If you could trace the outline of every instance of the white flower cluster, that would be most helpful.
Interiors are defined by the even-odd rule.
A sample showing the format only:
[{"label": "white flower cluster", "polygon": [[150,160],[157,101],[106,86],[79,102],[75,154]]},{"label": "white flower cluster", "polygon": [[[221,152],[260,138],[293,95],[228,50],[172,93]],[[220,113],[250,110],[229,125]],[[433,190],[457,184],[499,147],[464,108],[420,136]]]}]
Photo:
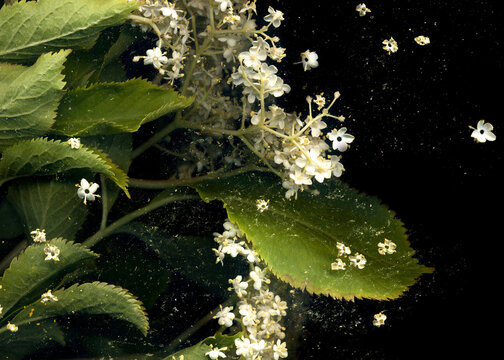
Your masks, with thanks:
[{"label": "white flower cluster", "polygon": [[[184,11],[176,8],[174,3],[171,3],[166,0],[138,0],[140,4],[139,11],[143,18],[150,20],[150,24],[159,39],[155,48],[147,50],[146,56],[137,56],[132,60],[136,62],[143,59],[145,65],[151,65],[159,71],[168,80],[172,83],[183,76],[182,70],[184,66],[185,55],[188,50],[188,42],[190,38],[189,22]],[[150,27],[140,21],[138,22],[143,31],[147,31]],[[170,51],[169,57],[163,50]]]},{"label": "white flower cluster", "polygon": [[[249,279],[245,281],[241,275],[229,280],[232,286],[228,289],[235,292],[240,299],[237,305],[238,312],[240,316],[239,320],[247,333],[240,338],[235,340],[236,355],[241,356],[245,359],[260,359],[264,360],[286,358],[288,354],[286,343],[282,341],[285,337],[284,329],[280,323],[282,319],[286,315],[287,303],[268,289],[270,281],[267,277],[266,270],[259,266],[259,259],[256,253],[248,248],[245,241],[238,241],[243,235],[236,225],[227,220],[224,224],[225,230],[223,234],[215,233],[215,240],[219,245],[219,250],[214,249],[217,256],[217,262],[222,262],[224,255],[228,254],[233,257],[241,254],[254,266],[249,275]],[[231,327],[236,316],[231,306],[221,307],[221,309],[215,316],[221,326]],[[217,359],[218,354],[222,349],[218,349],[214,352],[206,354],[212,359]]]},{"label": "white flower cluster", "polygon": [[338,257],[335,262],[331,263],[331,269],[336,271],[341,270],[346,270],[346,264],[342,258],[348,258],[351,265],[356,267],[359,269],[363,269],[367,262],[367,260],[364,255],[360,254],[357,252],[351,255],[351,249],[343,243],[337,242],[336,246],[338,250]]},{"label": "white flower cluster", "polygon": [[[142,57],[145,63],[151,64],[165,74],[171,71],[178,76],[167,76],[170,81],[182,75],[184,57],[190,63],[184,71],[181,88],[182,95],[195,95],[194,108],[185,114],[180,126],[200,131],[218,138],[225,138],[219,145],[222,156],[217,157],[205,156],[194,164],[195,171],[230,166],[242,166],[251,162],[245,156],[254,154],[273,172],[282,178],[287,198],[295,197],[315,180],[321,182],[332,177],[340,177],[344,169],[339,157],[354,139],[345,126],[337,128],[326,118],[332,118],[342,122],[345,117],[332,115],[328,112],[340,94],[336,92],[327,106],[324,94],[318,94],[315,99],[308,97],[309,114],[305,117],[294,113],[288,113],[274,103],[276,99],[290,92],[291,88],[282,78],[277,67],[269,62],[281,62],[286,55],[285,48],[279,47],[279,37],[268,35],[268,29],[279,27],[284,19],[284,13],[271,7],[263,18],[265,25],[259,28],[254,17],[256,10],[255,1],[237,0],[225,0],[215,1],[193,0],[177,4],[177,10],[172,3],[150,0],[141,2],[140,13],[158,26],[152,30],[159,35],[159,45]],[[307,50],[300,55],[304,71],[318,67],[318,55],[313,51]],[[241,140],[239,144],[233,143],[232,137]],[[201,143],[197,146],[210,147],[209,143]],[[313,103],[316,107],[317,115],[312,112]],[[226,250],[234,245],[223,245]],[[243,100],[240,105],[237,100],[240,96]],[[171,58],[164,50],[171,51]],[[179,56],[176,62],[173,54]]]}]

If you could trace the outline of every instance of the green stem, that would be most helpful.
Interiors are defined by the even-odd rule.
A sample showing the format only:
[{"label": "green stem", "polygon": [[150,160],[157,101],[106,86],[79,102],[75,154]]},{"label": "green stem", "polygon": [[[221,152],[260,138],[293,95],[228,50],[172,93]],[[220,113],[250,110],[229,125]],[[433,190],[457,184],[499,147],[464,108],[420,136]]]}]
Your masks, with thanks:
[{"label": "green stem", "polygon": [[131,152],[131,157],[132,160],[140,155],[149,148],[161,140],[179,127],[178,121],[174,120],[170,124],[154,135],[148,140]]},{"label": "green stem", "polygon": [[[216,313],[220,310],[220,305],[211,311],[206,315],[174,339],[170,343],[165,349],[167,354],[172,354],[179,345],[183,343],[193,335],[197,331],[207,323],[213,319]],[[236,302],[237,296],[233,295],[223,303],[221,307],[225,307],[231,304]]]},{"label": "green stem", "polygon": [[195,177],[188,179],[176,179],[156,180],[152,180],[129,178],[129,186],[133,188],[154,189],[163,189],[171,187],[184,186],[189,186],[198,182],[206,180],[216,179],[220,179],[232,176],[250,171],[269,171],[267,168],[252,165],[230,171],[217,171],[200,176]]},{"label": "green stem", "polygon": [[135,219],[148,213],[158,208],[177,201],[199,199],[199,196],[194,194],[185,194],[181,195],[177,195],[169,197],[163,198],[153,201],[144,207],[136,210],[124,216],[116,221],[105,228],[100,230],[90,237],[83,242],[83,245],[89,248],[93,247],[95,245],[104,238],[114,233],[118,229],[123,226]]},{"label": "green stem", "polygon": [[102,194],[101,198],[102,206],[102,215],[100,229],[104,229],[106,227],[108,215],[108,196],[105,176],[102,174],[100,174],[100,181],[102,188]]}]

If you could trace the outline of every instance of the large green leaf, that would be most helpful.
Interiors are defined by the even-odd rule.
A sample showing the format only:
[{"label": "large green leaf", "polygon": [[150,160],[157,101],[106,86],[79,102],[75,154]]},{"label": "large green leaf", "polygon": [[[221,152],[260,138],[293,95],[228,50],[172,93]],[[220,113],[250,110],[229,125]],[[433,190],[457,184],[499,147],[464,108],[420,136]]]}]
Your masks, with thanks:
[{"label": "large green leaf", "polygon": [[22,331],[22,327],[48,319],[57,317],[77,314],[88,315],[107,315],[113,318],[128,322],[132,324],[139,329],[145,337],[149,327],[147,316],[144,310],[142,303],[138,300],[126,290],[117,286],[111,285],[101,282],[94,282],[92,283],[76,284],[66,289],[51,292],[59,300],[43,303],[39,300],[31,304],[25,309],[18,313],[11,321],[19,327],[19,331]]},{"label": "large green leaf", "polygon": [[96,40],[100,31],[108,27],[123,23],[131,12],[136,9],[138,5],[136,1],[120,0],[41,0],[28,2],[22,1],[11,6],[5,6],[0,9],[0,61],[23,62],[28,62],[37,58],[41,53],[62,48],[85,49],[91,48]]},{"label": "large green leaf", "polygon": [[3,320],[8,318],[12,311],[23,307],[40,298],[41,294],[58,284],[68,272],[75,270],[85,262],[95,258],[96,254],[81,245],[58,238],[47,242],[51,245],[57,246],[60,250],[59,261],[49,260],[45,260],[46,256],[44,253],[45,244],[34,244],[25,249],[25,251],[12,261],[9,267],[4,273],[0,281],[2,287],[0,291],[0,303],[3,308]]},{"label": "large green leaf", "polygon": [[41,55],[34,65],[29,67],[0,63],[0,149],[20,139],[32,138],[47,133],[54,121],[58,105],[63,93],[64,82],[62,72],[65,60],[70,51],[61,51],[57,53],[50,53]]},{"label": "large green leaf", "polygon": [[[409,244],[402,222],[395,218],[395,214],[380,203],[378,199],[361,194],[340,181],[329,181],[317,187],[321,194],[316,195],[305,192],[300,193],[297,200],[287,200],[280,182],[275,177],[261,173],[248,173],[243,175],[199,183],[195,187],[205,201],[217,199],[223,201],[230,219],[238,225],[274,274],[282,280],[294,286],[316,294],[326,294],[336,298],[352,299],[356,298],[389,299],[399,297],[422,274],[433,270],[419,264]],[[347,264],[346,270],[331,270],[331,265],[338,257],[337,241],[351,248],[353,254],[363,254],[368,261],[363,270],[350,265],[348,259],[344,259]],[[388,238],[397,245],[397,252],[389,255],[379,255],[378,244]],[[257,210],[255,202],[259,199],[269,200],[269,209],[261,213]]]},{"label": "large green leaf", "polygon": [[24,326],[22,329],[23,333],[6,331],[0,333],[0,353],[3,357],[1,359],[12,360],[27,359],[27,356],[50,346],[58,345],[64,345],[65,341],[63,332],[58,324],[49,320],[33,323],[29,326]]},{"label": "large green leaf", "polygon": [[98,83],[85,88],[79,88],[68,92],[62,100],[59,107],[58,114],[52,130],[56,133],[72,136],[79,136],[133,132],[137,131],[141,125],[158,118],[166,114],[189,106],[194,98],[185,98],[173,90],[157,86],[143,79],[133,79],[122,83]]},{"label": "large green leaf", "polygon": [[45,230],[48,238],[62,237],[68,239],[74,240],[75,235],[85,221],[88,212],[87,207],[83,205],[82,200],[77,196],[76,187],[72,184],[53,180],[39,179],[26,179],[10,186],[8,190],[8,199],[23,222],[25,233],[28,237],[30,232],[38,228]]},{"label": "large green leaf", "polygon": [[102,150],[94,149],[90,149],[84,146],[78,149],[73,149],[66,143],[56,140],[49,140],[46,138],[38,138],[31,140],[21,141],[6,149],[3,153],[0,162],[0,187],[3,183],[16,178],[37,175],[51,175],[65,172],[74,169],[85,169],[95,173],[100,173],[111,179],[129,196],[127,185],[128,179],[127,175],[112,162]]}]

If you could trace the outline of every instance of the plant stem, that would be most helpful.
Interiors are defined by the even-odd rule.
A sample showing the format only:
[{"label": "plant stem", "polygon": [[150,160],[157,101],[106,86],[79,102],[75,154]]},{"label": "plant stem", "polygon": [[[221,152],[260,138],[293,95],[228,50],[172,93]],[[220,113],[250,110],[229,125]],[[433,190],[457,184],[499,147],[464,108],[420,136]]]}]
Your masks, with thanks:
[{"label": "plant stem", "polygon": [[178,201],[188,200],[199,199],[199,196],[195,194],[184,194],[182,195],[177,195],[169,197],[163,198],[153,201],[144,207],[136,210],[124,216],[108,226],[103,229],[101,229],[83,242],[83,245],[89,248],[95,245],[104,238],[114,233],[118,229],[131,221],[152,211],[158,208],[173,202]]},{"label": "plant stem", "polygon": [[216,313],[220,310],[220,306],[224,307],[236,302],[236,295],[232,295],[231,297],[227,299],[224,303],[219,306],[215,308],[202,318],[179,335],[173,340],[170,343],[166,348],[166,354],[172,354],[179,345],[183,343],[208,322],[213,319],[215,313]]},{"label": "plant stem", "polygon": [[129,186],[134,188],[153,189],[163,189],[171,187],[184,186],[188,186],[196,183],[201,181],[215,179],[220,179],[243,173],[250,171],[271,171],[263,167],[253,165],[249,165],[242,168],[237,169],[225,172],[226,171],[217,171],[209,173],[205,175],[195,177],[187,179],[176,179],[156,180],[152,180],[129,178]]}]

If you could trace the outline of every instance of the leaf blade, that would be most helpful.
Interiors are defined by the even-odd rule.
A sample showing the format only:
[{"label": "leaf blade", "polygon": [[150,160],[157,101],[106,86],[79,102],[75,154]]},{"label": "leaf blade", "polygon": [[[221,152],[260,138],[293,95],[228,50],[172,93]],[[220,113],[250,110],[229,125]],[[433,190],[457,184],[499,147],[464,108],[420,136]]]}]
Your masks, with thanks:
[{"label": "leaf blade", "polygon": [[9,6],[5,6],[0,9],[0,61],[26,63],[36,58],[43,52],[64,48],[85,49],[92,47],[97,38],[100,31],[110,26],[121,24],[133,10],[137,9],[137,3],[124,0],[41,0],[37,2],[22,1]]},{"label": "leaf blade", "polygon": [[[251,173],[235,177],[196,184],[196,188],[205,201],[218,199],[224,202],[229,218],[240,227],[261,257],[276,276],[294,286],[313,293],[351,300],[355,298],[368,298],[384,300],[398,297],[412,285],[421,274],[431,272],[431,269],[419,264],[417,259],[413,258],[414,251],[410,248],[403,225],[379,200],[360,194],[337,180],[319,187],[321,195],[317,196],[304,192],[294,201],[288,201],[283,197],[281,184],[273,177],[257,173]],[[368,262],[363,270],[350,265],[347,258],[347,269],[342,271],[331,271],[331,263],[339,257],[337,246],[338,241],[352,248],[352,253],[364,254]],[[386,237],[398,245],[396,254],[383,256],[378,253],[377,244]],[[262,213],[257,211],[255,201],[259,199],[270,200],[269,209]]]},{"label": "leaf blade", "polygon": [[[54,133],[72,136],[104,135],[138,131],[141,125],[154,120],[168,113],[187,107],[192,103],[193,99],[183,97],[171,89],[162,88],[142,79],[134,79],[119,83],[97,83],[85,88],[75,89],[67,93],[61,102],[56,120],[52,129]],[[142,102],[141,99],[149,98],[149,102]]]},{"label": "leaf blade", "polygon": [[64,67],[63,65],[70,51],[66,50],[55,53],[47,53],[40,56],[34,65],[27,67],[19,65],[0,64],[0,113],[0,149],[18,140],[36,137],[48,132],[53,123],[56,116],[56,111],[63,94],[62,90],[65,84],[62,73]]}]

